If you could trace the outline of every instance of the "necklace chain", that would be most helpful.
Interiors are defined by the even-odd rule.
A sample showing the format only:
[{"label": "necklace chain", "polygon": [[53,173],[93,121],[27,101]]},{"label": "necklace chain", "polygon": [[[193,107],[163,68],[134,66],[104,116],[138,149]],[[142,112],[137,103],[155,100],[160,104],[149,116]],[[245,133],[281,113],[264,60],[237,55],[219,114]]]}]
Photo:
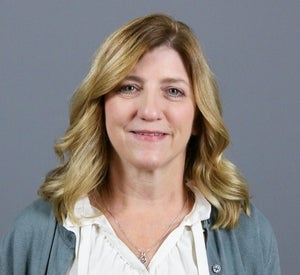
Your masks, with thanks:
[{"label": "necklace chain", "polygon": [[155,247],[163,241],[168,235],[178,220],[186,205],[188,199],[186,199],[182,207],[179,212],[172,220],[170,224],[166,230],[156,242],[152,244],[148,249],[143,250],[135,245],[129,238],[125,231],[119,222],[112,213],[108,209],[106,210],[110,215],[127,241],[132,247],[136,249],[139,254],[138,258],[142,264],[147,265],[148,261],[147,253],[148,253]]}]

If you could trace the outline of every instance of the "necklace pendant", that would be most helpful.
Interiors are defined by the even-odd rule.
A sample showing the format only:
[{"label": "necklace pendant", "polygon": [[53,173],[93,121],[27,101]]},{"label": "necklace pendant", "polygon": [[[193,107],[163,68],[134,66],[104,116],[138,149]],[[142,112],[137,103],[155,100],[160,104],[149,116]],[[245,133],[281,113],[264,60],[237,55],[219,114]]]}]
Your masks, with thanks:
[{"label": "necklace pendant", "polygon": [[141,252],[141,254],[139,258],[137,259],[139,259],[141,263],[145,265],[147,263],[147,259],[146,254],[145,252]]}]

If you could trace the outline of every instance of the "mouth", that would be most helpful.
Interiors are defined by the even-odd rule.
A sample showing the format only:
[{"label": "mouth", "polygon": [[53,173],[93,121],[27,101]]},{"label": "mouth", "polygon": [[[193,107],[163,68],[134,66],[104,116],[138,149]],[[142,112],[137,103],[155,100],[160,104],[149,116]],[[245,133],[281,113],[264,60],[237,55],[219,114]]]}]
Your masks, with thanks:
[{"label": "mouth", "polygon": [[152,131],[146,130],[142,130],[140,131],[129,131],[133,134],[138,138],[149,140],[156,139],[154,140],[159,140],[167,136],[167,133],[159,131]]},{"label": "mouth", "polygon": [[133,131],[131,132],[138,135],[147,136],[162,136],[166,135],[166,133],[153,131]]}]

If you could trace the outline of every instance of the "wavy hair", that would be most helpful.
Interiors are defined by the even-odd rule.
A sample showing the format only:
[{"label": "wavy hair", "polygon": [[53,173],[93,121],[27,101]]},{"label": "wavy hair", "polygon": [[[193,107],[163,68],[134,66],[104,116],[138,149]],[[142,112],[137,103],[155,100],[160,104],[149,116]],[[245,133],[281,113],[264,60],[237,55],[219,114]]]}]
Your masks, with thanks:
[{"label": "wavy hair", "polygon": [[75,221],[74,206],[79,197],[90,194],[97,188],[101,198],[100,204],[104,208],[108,202],[109,194],[107,183],[110,143],[106,134],[104,114],[104,95],[116,89],[145,53],[158,46],[166,45],[178,52],[181,57],[191,81],[197,107],[195,124],[198,134],[191,137],[187,147],[185,170],[185,180],[190,181],[196,186],[217,211],[217,216],[212,228],[232,228],[237,225],[242,210],[250,216],[250,205],[247,185],[235,166],[222,155],[229,143],[229,136],[223,121],[217,85],[213,75],[206,61],[201,48],[196,37],[187,25],[164,14],[151,14],[131,21],[114,32],[109,36],[96,53],[89,72],[72,97],[70,107],[70,123],[65,135],[59,139],[54,147],[55,152],[60,160],[60,165],[48,173],[38,192],[40,196],[51,203],[58,221],[63,222],[67,214]]}]

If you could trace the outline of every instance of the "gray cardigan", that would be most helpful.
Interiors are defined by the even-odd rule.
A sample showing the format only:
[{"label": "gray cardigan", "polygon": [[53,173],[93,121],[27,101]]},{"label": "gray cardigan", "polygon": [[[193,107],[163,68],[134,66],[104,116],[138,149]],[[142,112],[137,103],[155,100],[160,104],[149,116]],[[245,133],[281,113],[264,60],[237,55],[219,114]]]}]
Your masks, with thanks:
[{"label": "gray cardigan", "polygon": [[[0,242],[0,275],[20,275],[27,274],[34,275],[49,274],[53,275],[60,274],[66,274],[74,259],[75,251],[75,235],[71,232],[67,231],[61,224],[57,223],[51,207],[49,203],[39,199],[26,208],[16,220],[9,231]],[[280,270],[277,243],[271,227],[269,223],[259,210],[252,206],[252,214],[250,218],[243,214],[241,215],[239,224],[235,229],[229,230],[211,230],[210,226],[213,222],[216,212],[213,208],[211,218],[203,223],[205,229],[207,253],[210,272],[212,274],[241,275],[245,274],[252,275],[280,275]]]}]

